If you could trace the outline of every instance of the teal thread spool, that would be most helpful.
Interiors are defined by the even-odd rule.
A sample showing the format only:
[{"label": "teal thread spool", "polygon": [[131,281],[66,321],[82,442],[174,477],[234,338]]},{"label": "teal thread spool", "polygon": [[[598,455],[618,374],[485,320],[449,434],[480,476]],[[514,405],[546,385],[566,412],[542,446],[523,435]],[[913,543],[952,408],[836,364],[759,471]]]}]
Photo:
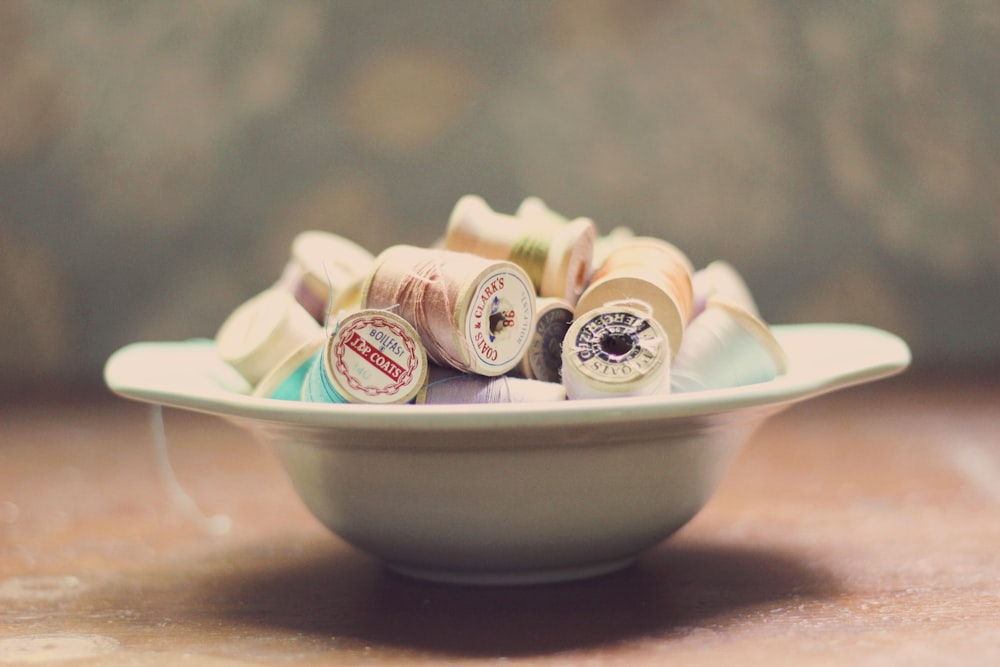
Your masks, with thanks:
[{"label": "teal thread spool", "polygon": [[312,402],[343,403],[350,402],[338,392],[329,379],[329,375],[325,368],[325,355],[322,351],[313,357],[307,368],[303,381],[300,394],[301,400]]}]

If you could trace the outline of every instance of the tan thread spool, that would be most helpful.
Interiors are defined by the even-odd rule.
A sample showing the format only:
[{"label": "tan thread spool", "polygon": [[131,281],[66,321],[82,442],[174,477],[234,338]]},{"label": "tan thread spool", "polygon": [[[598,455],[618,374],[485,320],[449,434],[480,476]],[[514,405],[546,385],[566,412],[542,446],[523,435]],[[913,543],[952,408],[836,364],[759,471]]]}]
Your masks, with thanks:
[{"label": "tan thread spool", "polygon": [[623,226],[619,226],[612,229],[609,233],[600,236],[596,239],[593,252],[592,265],[595,271],[602,266],[609,255],[615,250],[636,237],[635,233],[630,228]]},{"label": "tan thread spool", "polygon": [[508,261],[494,260],[463,252],[401,245],[388,248],[376,258],[375,267],[362,287],[362,303],[365,308],[392,309],[414,326],[426,348],[428,357],[435,363],[489,376],[504,374],[518,363],[529,341],[535,308],[535,293],[527,273],[520,266]]},{"label": "tan thread spool", "polygon": [[649,304],[653,318],[663,327],[668,337],[673,355],[679,350],[684,330],[693,313],[692,264],[684,253],[668,242],[652,237],[634,237],[624,242],[613,251],[596,271],[589,285],[574,308],[578,315],[612,302],[632,300]]},{"label": "tan thread spool", "polygon": [[562,298],[574,304],[585,287],[591,268],[593,245],[596,235],[594,223],[585,217],[562,223],[557,220],[523,219],[493,211],[481,197],[467,194],[458,201],[451,214],[445,240],[445,247],[450,250],[475,254],[484,257],[511,261],[522,267],[530,277],[536,292],[540,296]]}]

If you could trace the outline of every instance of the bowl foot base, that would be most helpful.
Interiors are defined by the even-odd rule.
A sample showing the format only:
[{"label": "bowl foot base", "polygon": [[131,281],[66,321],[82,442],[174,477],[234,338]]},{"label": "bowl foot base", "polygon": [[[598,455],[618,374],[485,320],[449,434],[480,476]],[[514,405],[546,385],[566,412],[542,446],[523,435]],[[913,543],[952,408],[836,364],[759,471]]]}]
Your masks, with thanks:
[{"label": "bowl foot base", "polygon": [[518,570],[475,570],[443,569],[388,562],[384,564],[388,569],[400,575],[410,578],[439,583],[485,586],[513,586],[555,583],[590,578],[612,573],[625,568],[636,561],[635,555],[625,558],[566,567]]}]

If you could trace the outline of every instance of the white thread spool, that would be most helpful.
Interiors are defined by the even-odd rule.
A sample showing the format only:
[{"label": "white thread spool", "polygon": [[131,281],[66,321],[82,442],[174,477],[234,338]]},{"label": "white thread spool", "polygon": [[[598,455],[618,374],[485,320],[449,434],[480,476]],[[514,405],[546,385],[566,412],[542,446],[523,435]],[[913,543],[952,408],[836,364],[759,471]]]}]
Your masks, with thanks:
[{"label": "white thread spool", "polygon": [[536,303],[536,308],[531,339],[527,349],[520,362],[513,371],[525,378],[557,383],[561,381],[562,353],[562,344],[567,332],[573,321],[574,311],[571,305],[565,300],[556,298],[539,298]]},{"label": "white thread spool", "polygon": [[292,293],[308,312],[322,325],[332,312],[355,309],[359,303],[360,287],[374,261],[374,256],[361,246],[341,236],[328,232],[313,230],[299,233],[292,242],[291,256],[277,284]]},{"label": "white thread spool", "polygon": [[587,312],[576,319],[568,331],[563,344],[563,380],[569,400],[619,396],[638,396],[664,394],[670,391],[670,347],[666,332],[643,305],[625,302],[618,304],[610,304]]},{"label": "white thread spool", "polygon": [[445,247],[451,250],[470,253],[493,259],[509,260],[522,267],[530,277],[536,292],[540,296],[562,298],[574,304],[583,290],[590,272],[596,229],[593,222],[585,217],[566,222],[557,222],[558,218],[538,219],[525,219],[496,212],[478,195],[466,195],[457,202],[451,214],[445,240]]},{"label": "white thread spool", "polygon": [[705,310],[694,319],[689,326],[679,353],[672,364],[671,388],[676,393],[741,386],[769,381],[787,371],[787,358],[779,343],[765,323],[744,308],[714,296],[708,302]]},{"label": "white thread spool", "polygon": [[564,401],[567,396],[563,384],[515,377],[505,375],[489,377],[461,372],[452,368],[431,365],[427,384],[417,397],[415,403],[438,404],[520,403]]},{"label": "white thread spool", "polygon": [[684,330],[693,313],[693,296],[691,280],[693,268],[687,256],[675,246],[663,240],[651,237],[634,237],[624,242],[612,251],[595,273],[591,282],[576,304],[576,313],[586,312],[610,303],[627,299],[645,302],[651,309],[652,317],[665,329],[671,348],[671,354],[676,355],[684,335]]},{"label": "white thread spool", "polygon": [[337,324],[336,329],[328,338],[317,360],[307,374],[302,393],[303,400],[322,402],[381,403],[406,403],[413,400],[426,382],[428,367],[427,356],[416,331],[406,320],[390,311],[366,309],[345,316]]},{"label": "white thread spool", "polygon": [[238,371],[251,386],[255,385],[290,353],[321,331],[320,325],[296,300],[289,292],[279,288],[269,288],[251,298],[236,308],[224,321],[215,337],[217,348],[221,358]]},{"label": "white thread spool", "polygon": [[286,400],[301,400],[301,394],[306,375],[316,356],[326,343],[327,335],[321,329],[315,338],[306,341],[298,349],[294,350],[264,377],[253,390],[252,395],[256,397],[262,397]]},{"label": "white thread spool", "polygon": [[523,269],[511,262],[488,259],[466,253],[401,245],[386,248],[376,260],[375,267],[362,289],[362,304],[368,308],[393,309],[416,328],[431,360],[438,364],[488,376],[503,375],[518,363],[528,344],[535,308],[535,294],[529,278]]},{"label": "white thread spool", "polygon": [[720,297],[742,308],[752,314],[759,317],[759,310],[750,289],[738,271],[730,264],[723,260],[716,260],[693,273],[692,282],[694,297],[694,316],[702,312],[705,308],[709,299],[715,297]]}]

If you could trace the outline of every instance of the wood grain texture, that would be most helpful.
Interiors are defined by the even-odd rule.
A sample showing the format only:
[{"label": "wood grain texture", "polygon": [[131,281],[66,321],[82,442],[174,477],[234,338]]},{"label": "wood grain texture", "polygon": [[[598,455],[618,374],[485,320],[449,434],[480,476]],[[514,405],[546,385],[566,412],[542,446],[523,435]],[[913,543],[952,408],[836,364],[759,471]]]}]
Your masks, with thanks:
[{"label": "wood grain texture", "polygon": [[999,391],[980,383],[922,380],[905,377],[803,403],[770,421],[753,439],[715,497],[693,522],[623,572],[579,583],[484,590],[403,580],[325,531],[303,508],[270,453],[235,428],[217,419],[173,411],[164,413],[171,458],[180,482],[206,515],[225,514],[232,528],[221,536],[171,498],[157,468],[147,407],[120,401],[0,404],[0,664],[189,665],[331,664],[706,665],[884,664],[995,665],[1000,657],[1000,434]]}]

